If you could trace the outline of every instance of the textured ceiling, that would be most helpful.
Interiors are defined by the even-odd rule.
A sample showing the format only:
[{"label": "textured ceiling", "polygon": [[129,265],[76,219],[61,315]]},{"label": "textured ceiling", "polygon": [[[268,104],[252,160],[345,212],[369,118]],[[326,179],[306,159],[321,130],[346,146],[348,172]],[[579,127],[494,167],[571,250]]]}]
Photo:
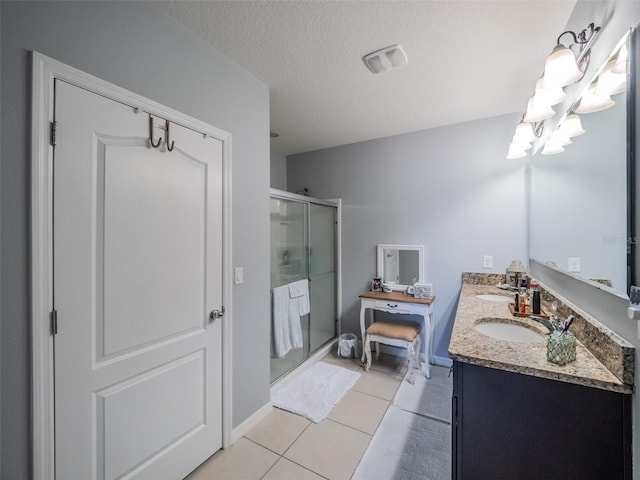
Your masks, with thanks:
[{"label": "textured ceiling", "polygon": [[[533,1],[518,0],[500,1],[430,1],[173,1],[155,3],[164,11],[270,87],[271,129],[281,135],[272,141],[272,149],[284,154],[292,154],[515,112],[523,112],[528,97],[558,36],[562,32],[575,5],[575,0]],[[371,74],[360,59],[364,54],[394,44],[401,44],[408,56],[408,66],[379,74]]]}]

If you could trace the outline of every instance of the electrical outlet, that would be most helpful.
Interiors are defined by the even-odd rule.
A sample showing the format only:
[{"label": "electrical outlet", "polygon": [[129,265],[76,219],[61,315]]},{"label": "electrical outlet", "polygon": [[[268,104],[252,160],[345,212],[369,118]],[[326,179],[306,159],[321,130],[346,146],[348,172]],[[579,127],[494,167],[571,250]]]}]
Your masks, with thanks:
[{"label": "electrical outlet", "polygon": [[483,258],[483,268],[493,268],[493,256],[489,255],[484,255]]},{"label": "electrical outlet", "polygon": [[578,257],[569,257],[568,260],[568,271],[576,273],[581,271],[581,259]]}]

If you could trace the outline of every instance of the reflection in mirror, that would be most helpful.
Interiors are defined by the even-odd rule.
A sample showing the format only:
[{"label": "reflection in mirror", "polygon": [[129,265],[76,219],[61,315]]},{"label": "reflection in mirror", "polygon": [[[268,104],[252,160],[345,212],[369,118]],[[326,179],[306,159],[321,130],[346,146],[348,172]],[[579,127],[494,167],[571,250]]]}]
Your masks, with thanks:
[{"label": "reflection in mirror", "polygon": [[[627,263],[627,218],[630,213],[627,207],[627,102],[625,88],[611,94],[614,104],[611,108],[579,116],[586,134],[576,137],[559,155],[537,155],[531,159],[530,206],[530,258],[587,279],[596,281],[626,294],[628,280]],[[623,48],[629,50],[628,38],[618,45],[604,65],[613,66]],[[622,70],[625,85],[629,84],[627,68]],[[605,71],[604,67],[598,70],[601,80]]]},{"label": "reflection in mirror", "polygon": [[382,278],[384,283],[390,284],[394,290],[404,290],[410,285],[416,282],[423,282],[424,247],[420,245],[397,245],[379,244],[377,247],[377,275]]}]

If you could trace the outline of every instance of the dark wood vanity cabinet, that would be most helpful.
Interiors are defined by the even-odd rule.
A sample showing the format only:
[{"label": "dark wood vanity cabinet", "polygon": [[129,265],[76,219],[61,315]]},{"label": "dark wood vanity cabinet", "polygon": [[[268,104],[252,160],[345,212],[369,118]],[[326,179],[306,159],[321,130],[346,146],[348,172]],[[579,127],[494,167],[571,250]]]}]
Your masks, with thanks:
[{"label": "dark wood vanity cabinet", "polygon": [[631,395],[499,370],[455,361],[454,366],[452,424],[452,479],[457,480],[603,480],[631,479]]}]

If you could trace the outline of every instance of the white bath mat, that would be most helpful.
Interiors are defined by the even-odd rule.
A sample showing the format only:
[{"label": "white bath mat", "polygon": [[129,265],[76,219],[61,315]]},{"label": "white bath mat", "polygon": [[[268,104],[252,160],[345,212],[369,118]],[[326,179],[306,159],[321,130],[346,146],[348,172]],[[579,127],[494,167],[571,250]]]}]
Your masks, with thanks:
[{"label": "white bath mat", "polygon": [[451,476],[451,426],[447,424],[408,412],[391,405],[387,411],[351,480],[449,480]]},{"label": "white bath mat", "polygon": [[451,422],[452,376],[449,376],[449,368],[440,366],[432,366],[431,371],[431,379],[427,379],[422,375],[416,372],[415,377],[415,384],[409,384],[405,379],[402,383],[395,396],[393,401],[393,405],[406,411],[441,420],[445,422]]},{"label": "white bath mat", "polygon": [[316,423],[322,421],[330,412],[333,408],[360,377],[360,373],[323,362],[318,362],[296,378],[274,393],[272,400],[274,406],[302,416]]}]

